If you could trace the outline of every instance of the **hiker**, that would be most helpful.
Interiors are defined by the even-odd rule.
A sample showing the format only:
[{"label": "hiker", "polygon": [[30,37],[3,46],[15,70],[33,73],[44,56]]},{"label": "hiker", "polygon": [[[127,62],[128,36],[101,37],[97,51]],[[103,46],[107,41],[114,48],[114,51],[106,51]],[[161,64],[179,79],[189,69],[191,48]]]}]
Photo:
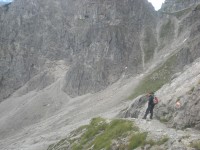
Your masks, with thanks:
[{"label": "hiker", "polygon": [[153,110],[155,105],[154,100],[154,92],[150,92],[148,95],[148,109],[147,107],[146,112],[143,118],[144,119],[146,119],[147,116],[150,111],[151,116],[150,114],[150,119],[154,118],[153,117]]}]

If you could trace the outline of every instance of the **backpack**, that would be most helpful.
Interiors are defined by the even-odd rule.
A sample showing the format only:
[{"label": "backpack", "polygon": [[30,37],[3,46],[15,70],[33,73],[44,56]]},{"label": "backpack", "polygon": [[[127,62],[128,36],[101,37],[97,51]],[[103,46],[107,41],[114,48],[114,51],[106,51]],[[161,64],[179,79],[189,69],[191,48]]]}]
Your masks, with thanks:
[{"label": "backpack", "polygon": [[159,101],[157,97],[155,96],[153,100],[154,104],[158,104]]}]

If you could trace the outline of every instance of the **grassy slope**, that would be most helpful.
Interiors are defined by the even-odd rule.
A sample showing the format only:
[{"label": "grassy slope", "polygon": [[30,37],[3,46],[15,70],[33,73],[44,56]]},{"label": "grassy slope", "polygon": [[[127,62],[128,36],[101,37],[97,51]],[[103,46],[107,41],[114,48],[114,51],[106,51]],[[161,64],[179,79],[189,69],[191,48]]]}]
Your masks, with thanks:
[{"label": "grassy slope", "polygon": [[135,148],[149,144],[152,146],[155,145],[161,145],[168,141],[168,138],[164,137],[165,138],[158,140],[160,141],[147,140],[147,134],[149,133],[142,133],[140,132],[138,127],[134,125],[134,123],[130,121],[126,120],[114,119],[109,122],[102,118],[95,118],[91,120],[90,124],[85,126],[81,127],[75,131],[73,131],[74,136],[80,135],[80,137],[71,139],[69,138],[63,139],[56,144],[53,144],[49,146],[48,150],[63,150],[68,148],[70,142],[70,148],[73,150],[85,150],[90,148],[94,150],[99,150],[103,149],[110,150],[113,144],[113,140],[118,141],[122,141],[119,139],[125,139],[123,140],[127,142],[119,142],[120,145],[117,147],[121,150],[128,149],[126,150],[131,150]]},{"label": "grassy slope", "polygon": [[176,55],[172,56],[166,61],[166,62],[153,72],[145,77],[136,88],[133,92],[133,93],[127,98],[131,100],[142,94],[147,93],[151,91],[156,91],[162,87],[162,86],[170,81],[171,77],[173,74],[173,66],[175,65],[176,61]]}]

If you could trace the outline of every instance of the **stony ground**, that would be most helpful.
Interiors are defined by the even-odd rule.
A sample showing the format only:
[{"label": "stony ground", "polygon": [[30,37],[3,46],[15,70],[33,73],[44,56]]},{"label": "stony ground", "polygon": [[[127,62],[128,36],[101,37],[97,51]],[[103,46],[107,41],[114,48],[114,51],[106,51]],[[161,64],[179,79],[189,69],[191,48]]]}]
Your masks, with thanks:
[{"label": "stony ground", "polygon": [[169,147],[165,147],[165,149],[178,149],[183,150],[187,148],[184,147],[188,147],[188,150],[193,148],[189,148],[188,146],[189,146],[191,141],[198,140],[200,139],[200,131],[192,129],[179,130],[172,128],[166,127],[168,126],[155,119],[153,120],[146,119],[148,120],[140,119],[129,119],[134,121],[140,128],[143,131],[150,133],[150,136],[158,140],[160,138],[163,136],[165,136],[169,137],[169,142],[167,143],[171,143],[171,146]]},{"label": "stony ground", "polygon": [[[81,97],[71,98],[65,94],[62,90],[63,81],[62,77],[55,82],[55,83],[41,91],[34,91],[19,97],[17,92],[9,99],[0,104],[0,150],[45,150],[50,144],[60,140],[68,135],[68,133],[80,126],[88,123],[92,117],[101,116],[107,118],[114,118],[120,111],[124,109],[132,103],[132,101],[127,101],[126,99],[137,85],[140,80],[144,75],[138,75],[137,77],[127,78],[123,77],[117,82],[103,91],[101,91],[95,94],[89,94]],[[138,126],[145,131],[151,132],[156,137],[165,134],[174,139],[175,142],[182,140],[176,144],[180,145],[184,142],[186,144],[193,139],[199,139],[199,133],[189,129],[184,131],[172,129],[156,120],[151,121],[147,121],[139,119],[135,119]],[[181,92],[180,82],[182,82],[190,71],[191,80],[197,80],[199,75],[198,70],[199,63],[197,61],[184,72],[182,77],[177,78],[177,84],[173,84],[173,87],[178,86]],[[191,85],[184,84],[183,90],[190,89]],[[191,139],[189,140],[183,138],[184,136],[188,137],[188,134]],[[164,86],[163,88],[167,87],[170,89],[171,84]],[[162,102],[164,102],[165,97],[162,97]],[[195,71],[191,71],[193,66]],[[142,111],[145,112],[145,106]],[[161,94],[158,90],[158,94],[161,95]],[[177,91],[173,93],[176,95]]]},{"label": "stony ground", "polygon": [[[157,56],[164,56],[157,59],[145,73],[134,77],[127,78],[123,74],[119,81],[104,90],[94,94],[89,94],[75,98],[71,98],[62,90],[64,83],[64,75],[66,72],[61,69],[55,69],[50,73],[54,74],[58,74],[61,76],[56,77],[56,82],[42,90],[37,89],[24,95],[25,91],[29,91],[29,87],[32,83],[29,83],[17,91],[7,100],[1,103],[0,108],[0,150],[45,150],[50,144],[60,140],[73,130],[80,126],[88,123],[92,117],[101,116],[107,118],[113,118],[122,110],[126,108],[132,102],[126,100],[130,95],[143,77],[146,75],[165,60],[166,60],[179,49],[187,40],[184,36],[179,41],[175,41],[174,45],[177,45],[167,51],[160,51]],[[150,122],[144,122],[144,120],[137,120],[136,122],[143,128],[148,129],[149,124],[154,123],[161,128],[162,131],[167,130],[163,125],[156,121]],[[193,72],[187,70],[185,74],[191,72],[190,76],[196,80],[198,75],[198,61]],[[190,89],[192,85],[184,85],[182,92],[186,89]],[[162,96],[162,92],[158,93],[162,100],[169,98]],[[164,88],[168,87],[169,92],[171,84],[164,86]],[[186,75],[181,80],[181,77],[178,83],[183,81],[187,75]],[[173,86],[174,88],[181,85],[178,84]],[[62,68],[66,68],[69,66],[62,66]],[[175,130],[168,134],[175,133]],[[164,132],[155,132],[161,134]],[[146,111],[144,107],[142,111]],[[180,92],[181,88],[179,88]]]},{"label": "stony ground", "polygon": [[[45,150],[50,144],[60,140],[68,135],[68,133],[80,126],[88,123],[92,117],[101,116],[107,118],[113,118],[122,110],[128,106],[133,102],[126,100],[142,76],[141,75],[135,78],[124,79],[120,80],[116,83],[105,90],[94,94],[90,94],[73,99],[69,97],[61,90],[63,81],[61,79],[43,91],[39,92],[32,92],[22,97],[13,96],[13,97],[3,102],[0,107],[1,114],[0,123],[1,128],[0,141],[0,148],[3,150]],[[174,145],[179,147],[183,144],[188,144],[191,140],[200,139],[199,132],[191,129],[187,129],[183,131],[170,128],[156,120],[148,121],[140,119],[130,119],[135,121],[138,126],[143,130],[151,133],[153,137],[157,138],[163,135],[166,135],[173,139]],[[36,117],[37,113],[44,115],[39,118]],[[198,63],[194,63],[196,67]],[[193,73],[197,75],[196,72]],[[145,110],[145,106],[143,110]]]},{"label": "stony ground", "polygon": [[[126,103],[122,101],[124,101],[136,83],[137,82],[130,82],[130,79],[126,81],[120,81],[115,84],[111,87],[104,91],[99,92],[94,95],[90,94],[80,97],[74,99],[70,98],[61,90],[63,82],[61,79],[46,89],[42,91],[38,92],[31,92],[24,96],[20,97],[15,96],[3,102],[0,106],[1,117],[0,118],[0,146],[1,150],[43,150],[47,148],[49,144],[53,143],[61,139],[66,136],[69,132],[78,127],[89,122],[92,117],[101,116],[111,118],[115,116],[121,109],[123,109]],[[124,84],[128,82],[130,84]]]}]

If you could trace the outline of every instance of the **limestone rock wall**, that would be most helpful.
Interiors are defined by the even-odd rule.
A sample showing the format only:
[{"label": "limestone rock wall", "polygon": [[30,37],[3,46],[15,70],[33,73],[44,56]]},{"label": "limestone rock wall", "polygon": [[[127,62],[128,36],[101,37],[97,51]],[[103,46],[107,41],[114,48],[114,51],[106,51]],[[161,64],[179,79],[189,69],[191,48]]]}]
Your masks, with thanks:
[{"label": "limestone rock wall", "polygon": [[162,6],[161,11],[169,12],[173,12],[177,11],[182,10],[191,6],[195,4],[200,2],[200,0],[165,0],[165,2]]},{"label": "limestone rock wall", "polygon": [[[52,0],[43,1],[35,0],[17,0],[6,6],[0,7],[0,66],[0,100],[4,99],[9,96],[18,89],[37,76],[43,76],[43,72],[47,72],[42,80],[47,80],[44,85],[38,85],[38,87],[44,87],[49,85],[55,81],[56,77],[52,74],[52,69],[58,62],[63,61],[65,66],[69,66],[69,70],[62,71],[67,72],[63,89],[66,93],[73,97],[85,94],[99,91],[118,80],[123,74],[132,76],[142,73],[157,59],[171,51],[175,53],[179,51],[177,54],[179,59],[175,65],[173,73],[181,70],[185,65],[190,63],[200,56],[198,45],[199,45],[199,7],[197,4],[194,11],[189,11],[184,15],[177,17],[177,14],[164,14],[161,19],[153,9],[152,5],[145,0],[127,0],[123,1],[117,0],[102,0],[98,1],[86,0],[60,0],[56,1]],[[171,1],[166,1],[163,7],[171,8]],[[184,1],[184,7],[186,2],[192,4],[198,3],[198,1]],[[36,83],[43,83],[39,77]],[[34,90],[33,87],[28,89]]]},{"label": "limestone rock wall", "polygon": [[[98,91],[104,88],[119,79],[127,66],[126,73],[136,74],[142,72],[142,55],[140,41],[140,36],[143,28],[147,27],[151,29],[150,33],[155,39],[155,32],[153,28],[156,24],[156,14],[150,4],[144,0],[128,0],[124,1],[116,0],[111,0],[107,1],[103,0],[98,1],[86,0],[80,0],[76,1],[70,0],[60,0],[56,1],[52,0],[43,1],[35,0],[16,0],[9,5],[0,8],[1,13],[0,18],[0,58],[1,63],[0,70],[0,98],[1,100],[7,97],[34,77],[44,71],[48,70],[47,62],[56,62],[62,60],[71,68],[66,76],[66,86],[62,89],[72,96],[80,95],[85,93]],[[153,57],[153,51],[151,54],[148,59]]]},{"label": "limestone rock wall", "polygon": [[[95,92],[101,90],[108,85],[113,83],[119,79],[124,71],[125,72],[134,75],[143,71],[143,56],[141,42],[141,37],[143,33],[143,29],[149,27],[151,34],[149,37],[154,37],[151,39],[155,39],[155,29],[152,29],[156,21],[156,14],[146,1],[134,1],[128,0],[126,1],[100,1],[97,3],[93,3],[87,2],[79,13],[76,20],[77,25],[81,25],[84,29],[77,38],[82,43],[86,45],[82,47],[81,52],[66,77],[66,85],[65,90],[68,94],[73,96],[80,95],[90,92]],[[153,54],[151,54],[148,59],[148,61],[152,59]],[[152,53],[154,53],[154,49],[152,47]],[[81,41],[84,39],[86,41]],[[127,70],[125,69],[127,66]]]}]

